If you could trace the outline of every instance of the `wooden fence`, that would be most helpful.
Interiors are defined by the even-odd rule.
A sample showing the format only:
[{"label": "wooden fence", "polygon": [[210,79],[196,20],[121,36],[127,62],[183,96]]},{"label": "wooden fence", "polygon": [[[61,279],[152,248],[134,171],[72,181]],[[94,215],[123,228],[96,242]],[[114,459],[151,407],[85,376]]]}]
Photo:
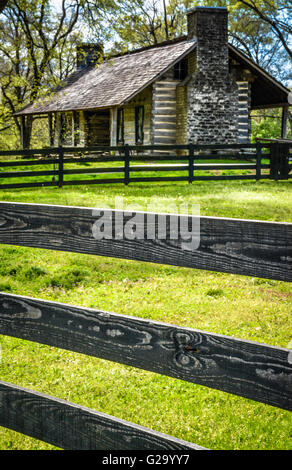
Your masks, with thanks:
[{"label": "wooden fence", "polygon": [[[189,328],[176,326],[143,319],[9,294],[0,293],[0,333],[128,365],[244,397],[283,409],[292,411],[292,364],[289,358],[290,350]],[[292,224],[205,217],[200,218],[200,246],[194,251],[184,250],[182,236],[174,243],[170,238],[170,221],[175,219],[179,227],[184,215],[165,215],[167,231],[165,239],[128,239],[114,236],[128,220],[129,212],[110,211],[113,227],[113,240],[96,239],[93,228],[98,218],[93,209],[4,202],[0,204],[0,243],[5,244],[81,253],[245,275],[292,282]],[[65,449],[128,450],[195,450],[201,447],[92,410],[0,381],[0,425],[36,438]],[[153,229],[157,234],[159,214],[141,213],[143,217],[142,225]],[[107,333],[109,329],[120,332],[109,337]],[[188,216],[188,226],[192,226],[193,216]]]},{"label": "wooden fence", "polygon": [[[215,145],[179,145],[131,146],[127,145],[120,147],[91,147],[75,148],[63,147],[46,149],[17,151],[13,150],[0,152],[0,189],[74,185],[105,184],[123,183],[127,184],[137,182],[185,181],[191,183],[195,181],[214,180],[234,180],[287,179],[291,178],[290,149],[292,144],[286,143],[259,143],[253,144]],[[93,175],[95,179],[69,179],[74,175]],[[44,176],[52,178],[41,181],[27,181],[27,178]],[[23,167],[40,166],[43,169],[23,170]],[[11,178],[26,179],[22,182],[11,182]],[[14,157],[19,159],[3,161],[3,157]],[[121,165],[102,166],[105,163]],[[97,178],[96,175],[107,175],[107,177]],[[227,170],[233,170],[233,174],[226,174]],[[22,166],[21,171],[14,170]],[[75,164],[79,168],[71,168]]]}]

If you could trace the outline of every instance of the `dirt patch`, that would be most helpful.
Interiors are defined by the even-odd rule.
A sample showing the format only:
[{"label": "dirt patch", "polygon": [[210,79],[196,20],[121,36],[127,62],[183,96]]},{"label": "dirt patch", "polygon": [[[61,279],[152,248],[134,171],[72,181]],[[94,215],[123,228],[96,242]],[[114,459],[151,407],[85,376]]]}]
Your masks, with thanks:
[{"label": "dirt patch", "polygon": [[291,293],[285,292],[279,292],[275,290],[271,289],[267,289],[261,288],[260,291],[267,295],[271,298],[277,298],[285,300],[288,299],[292,299],[292,291]]}]

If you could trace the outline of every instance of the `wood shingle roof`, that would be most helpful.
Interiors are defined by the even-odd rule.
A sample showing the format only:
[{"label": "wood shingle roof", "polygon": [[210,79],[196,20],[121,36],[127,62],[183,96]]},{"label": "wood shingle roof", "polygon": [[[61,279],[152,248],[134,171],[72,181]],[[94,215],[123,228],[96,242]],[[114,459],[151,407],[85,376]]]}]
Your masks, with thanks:
[{"label": "wood shingle roof", "polygon": [[30,104],[17,113],[17,115],[44,113],[59,111],[67,111],[105,108],[122,105],[127,102],[195,48],[196,40],[184,40],[178,42],[151,48],[109,59],[96,66],[92,66],[82,70],[77,71],[70,75],[64,84],[60,86],[48,97],[38,100],[34,103]]}]

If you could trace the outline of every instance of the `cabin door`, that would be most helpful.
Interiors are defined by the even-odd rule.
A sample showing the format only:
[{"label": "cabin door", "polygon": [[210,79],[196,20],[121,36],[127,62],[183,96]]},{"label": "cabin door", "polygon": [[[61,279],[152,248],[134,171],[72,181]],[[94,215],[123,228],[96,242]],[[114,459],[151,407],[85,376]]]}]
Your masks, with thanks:
[{"label": "cabin door", "polygon": [[87,136],[86,141],[88,146],[110,146],[110,110],[101,110],[99,111],[89,111],[85,113],[85,117],[87,125]]}]

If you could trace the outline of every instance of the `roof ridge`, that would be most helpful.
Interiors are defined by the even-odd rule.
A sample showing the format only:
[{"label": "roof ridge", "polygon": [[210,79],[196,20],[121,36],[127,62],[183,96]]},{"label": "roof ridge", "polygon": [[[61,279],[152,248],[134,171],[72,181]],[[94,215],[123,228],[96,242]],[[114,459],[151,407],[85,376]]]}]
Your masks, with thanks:
[{"label": "roof ridge", "polygon": [[179,42],[182,42],[189,39],[187,35],[183,35],[178,37],[171,39],[166,40],[158,43],[147,46],[142,47],[137,49],[129,50],[123,53],[119,53],[111,55],[110,54],[106,60],[109,60],[113,58],[120,57],[128,55],[130,55],[152,49],[162,47],[169,45],[175,44]]}]

